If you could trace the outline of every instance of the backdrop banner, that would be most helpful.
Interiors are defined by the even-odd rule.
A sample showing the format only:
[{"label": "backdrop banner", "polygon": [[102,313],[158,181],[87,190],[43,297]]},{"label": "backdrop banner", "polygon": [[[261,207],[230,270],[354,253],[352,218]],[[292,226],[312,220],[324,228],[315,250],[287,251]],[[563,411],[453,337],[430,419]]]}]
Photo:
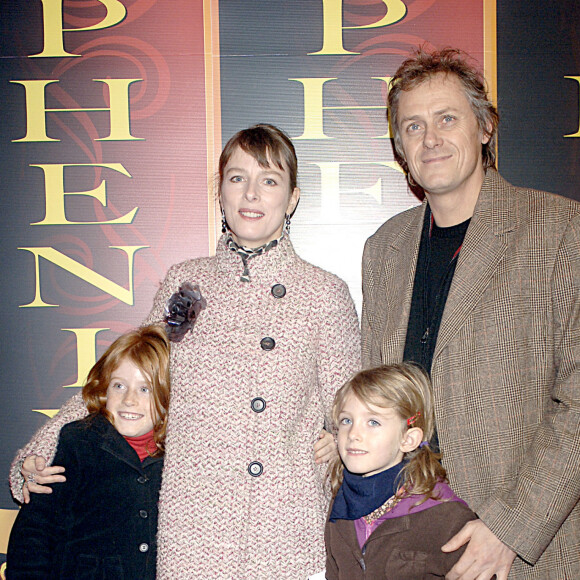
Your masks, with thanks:
[{"label": "backdrop banner", "polygon": [[[420,202],[410,191],[394,156],[387,126],[385,101],[388,80],[413,47],[457,47],[469,52],[485,75],[500,111],[499,164],[503,176],[518,185],[536,187],[580,199],[578,151],[580,140],[580,46],[574,24],[580,20],[580,10],[573,0],[552,5],[535,0],[408,0],[276,0],[265,2],[246,0],[6,0],[2,1],[0,69],[2,96],[1,151],[2,337],[1,436],[0,465],[5,481],[14,452],[82,385],[89,368],[119,334],[139,324],[148,313],[156,290],[170,264],[212,253],[221,230],[213,182],[220,148],[235,132],[257,122],[270,122],[284,129],[294,141],[299,157],[300,204],[292,221],[291,237],[300,256],[346,279],[360,311],[360,263],[364,241],[388,218]],[[0,491],[0,564],[17,509],[6,483]]]}]

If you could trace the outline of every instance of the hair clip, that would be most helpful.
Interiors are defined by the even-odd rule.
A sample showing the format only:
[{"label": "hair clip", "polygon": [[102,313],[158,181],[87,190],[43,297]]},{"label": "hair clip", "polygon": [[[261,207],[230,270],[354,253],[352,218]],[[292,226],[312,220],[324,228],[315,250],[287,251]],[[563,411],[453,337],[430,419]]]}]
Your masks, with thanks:
[{"label": "hair clip", "polygon": [[411,417],[407,419],[407,426],[410,427],[414,425],[414,424],[421,415],[421,413],[419,410],[416,414]]},{"label": "hair clip", "polygon": [[423,441],[419,444],[419,448],[422,448],[427,446],[428,448],[429,444],[429,441]]}]

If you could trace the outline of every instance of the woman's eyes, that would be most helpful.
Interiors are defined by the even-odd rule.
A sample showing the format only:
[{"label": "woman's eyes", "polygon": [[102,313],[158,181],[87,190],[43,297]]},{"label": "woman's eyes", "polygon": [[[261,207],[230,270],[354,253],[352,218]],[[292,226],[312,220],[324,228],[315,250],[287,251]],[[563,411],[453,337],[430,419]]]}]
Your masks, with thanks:
[{"label": "woman's eyes", "polygon": [[[237,175],[230,177],[229,180],[232,183],[241,183],[245,181],[245,178],[242,176]],[[275,179],[271,178],[264,178],[263,180],[263,184],[269,186],[274,186],[278,185],[277,181]]]}]

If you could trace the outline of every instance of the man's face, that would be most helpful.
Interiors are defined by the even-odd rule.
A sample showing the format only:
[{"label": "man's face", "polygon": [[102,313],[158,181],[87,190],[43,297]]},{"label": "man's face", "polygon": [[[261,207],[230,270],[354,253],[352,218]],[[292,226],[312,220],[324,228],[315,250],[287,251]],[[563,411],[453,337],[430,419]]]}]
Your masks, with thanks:
[{"label": "man's face", "polygon": [[438,74],[410,91],[403,91],[400,96],[398,119],[401,141],[410,173],[415,181],[429,194],[435,196],[447,194],[468,195],[478,195],[484,175],[482,156],[482,144],[487,143],[489,139],[480,129],[460,81],[453,75]]}]

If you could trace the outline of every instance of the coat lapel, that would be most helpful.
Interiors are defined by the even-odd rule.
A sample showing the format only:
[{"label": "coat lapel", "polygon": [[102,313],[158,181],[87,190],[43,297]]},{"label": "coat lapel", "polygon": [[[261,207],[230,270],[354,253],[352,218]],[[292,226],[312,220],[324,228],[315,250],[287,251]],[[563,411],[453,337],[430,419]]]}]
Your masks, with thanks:
[{"label": "coat lapel", "polygon": [[[137,454],[125,439],[105,417],[99,414],[94,417],[95,430],[93,431],[98,439],[98,446],[105,452],[115,457],[116,459],[125,463],[140,473],[143,471],[141,462]],[[153,460],[162,458],[151,458]]]},{"label": "coat lapel", "polygon": [[435,363],[437,357],[461,327],[472,310],[479,302],[482,294],[488,285],[505,254],[508,246],[507,233],[515,228],[515,210],[510,200],[511,196],[504,195],[504,190],[510,186],[491,168],[487,173],[472,220],[466,234],[443,314],[433,361]]},{"label": "coat lapel", "polygon": [[386,536],[393,535],[397,535],[407,531],[410,526],[410,515],[400,517],[390,518],[381,523],[371,534],[366,542],[367,544],[373,541],[378,540]]},{"label": "coat lapel", "polygon": [[341,549],[345,548],[351,551],[356,561],[360,561],[362,558],[362,552],[359,546],[353,521],[339,519],[332,523],[329,523],[330,526],[335,526],[335,529],[341,539]]}]

